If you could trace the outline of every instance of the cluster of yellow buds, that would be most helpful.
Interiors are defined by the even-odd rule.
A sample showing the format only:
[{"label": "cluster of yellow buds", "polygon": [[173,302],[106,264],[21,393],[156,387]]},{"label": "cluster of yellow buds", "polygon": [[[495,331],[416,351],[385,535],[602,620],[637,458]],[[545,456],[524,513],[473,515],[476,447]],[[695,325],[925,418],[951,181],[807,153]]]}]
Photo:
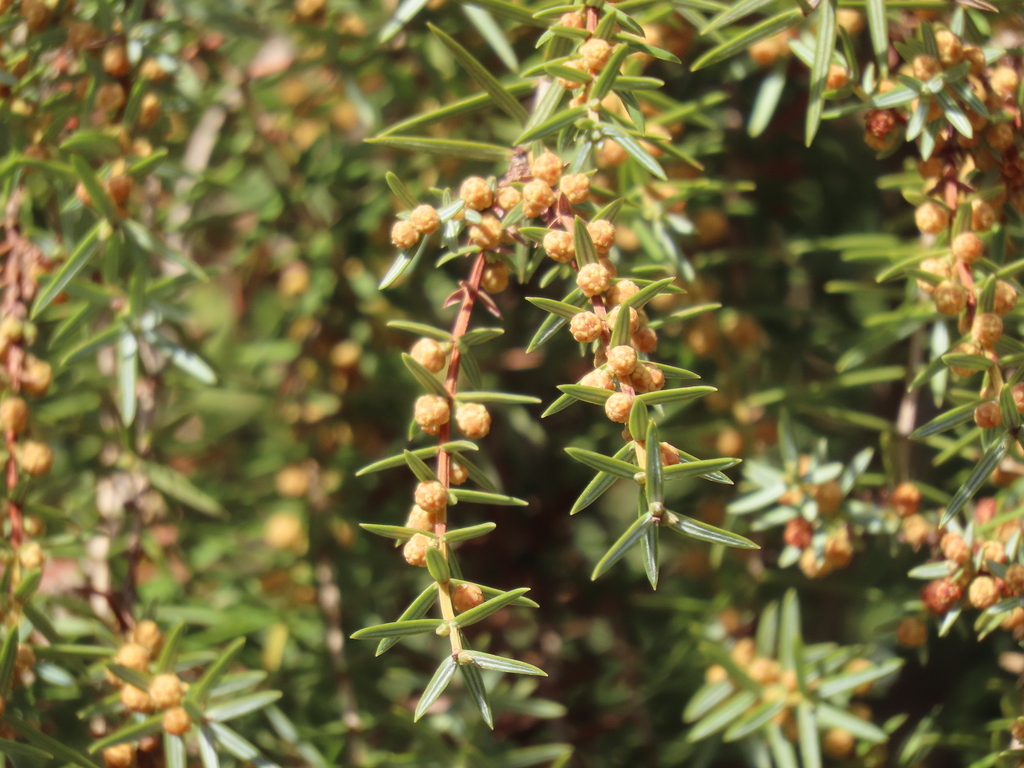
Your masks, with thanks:
[{"label": "cluster of yellow buds", "polygon": [[[1023,527],[1019,518],[1011,519],[992,528],[989,524],[994,520],[998,505],[993,497],[977,500],[973,515],[975,524],[968,533],[957,529],[943,531],[934,552],[947,564],[949,575],[928,582],[920,593],[925,606],[932,613],[943,616],[963,599],[970,606],[980,611],[987,611],[1004,599],[1024,596],[1024,565],[1009,562],[1008,548],[1019,536]],[[1016,604],[993,617],[995,624],[1014,633],[1016,639],[1024,638],[1024,608]]]},{"label": "cluster of yellow buds", "polygon": [[[800,743],[800,734],[794,714],[796,709],[806,698],[800,690],[798,678],[794,669],[784,669],[778,660],[758,654],[756,644],[752,638],[742,637],[735,642],[729,652],[732,662],[763,690],[759,699],[750,705],[750,712],[764,704],[781,701],[786,705],[772,717],[770,722],[781,728],[784,735],[793,743]],[[822,730],[821,735],[823,751],[831,758],[839,760],[851,757],[857,742],[854,735],[846,729],[836,727]],[[725,667],[715,663],[706,670],[705,681],[711,685],[729,679],[729,674]],[[844,665],[843,673],[850,674],[864,672],[872,667],[871,661],[863,658],[853,658]],[[858,702],[851,705],[851,712],[865,721],[871,721],[872,712],[865,704]],[[853,690],[854,697],[864,697],[872,691],[873,682],[865,682]],[[812,680],[810,686],[811,691],[817,689],[818,680]]]},{"label": "cluster of yellow buds", "polygon": [[[165,672],[154,675],[147,690],[143,690],[123,681],[108,670],[107,675],[108,682],[120,688],[120,701],[126,712],[148,714],[159,711],[163,711],[162,722],[164,731],[170,735],[182,736],[192,728],[192,720],[182,705],[188,685],[180,680],[175,673]],[[165,638],[154,621],[144,620],[135,625],[128,642],[120,647],[112,660],[116,664],[138,672],[149,674],[153,658],[160,652]],[[107,768],[126,768],[134,763],[137,751],[154,752],[160,748],[160,740],[151,735],[140,739],[112,746],[103,750],[102,755]]]}]

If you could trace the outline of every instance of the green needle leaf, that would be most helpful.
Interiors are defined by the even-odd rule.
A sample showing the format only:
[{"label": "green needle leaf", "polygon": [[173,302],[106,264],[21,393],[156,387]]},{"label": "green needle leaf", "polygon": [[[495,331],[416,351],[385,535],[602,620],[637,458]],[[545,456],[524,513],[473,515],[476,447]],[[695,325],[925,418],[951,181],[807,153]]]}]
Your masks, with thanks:
[{"label": "green needle leaf", "polygon": [[747,549],[759,549],[760,547],[748,539],[739,535],[677,513],[668,513],[663,520],[663,524],[684,535],[711,543]]},{"label": "green needle leaf", "polygon": [[501,84],[495,77],[462,46],[444,32],[432,24],[427,23],[428,27],[433,33],[452,54],[469,75],[490,95],[498,107],[519,124],[525,124],[528,116],[526,111],[522,106]]},{"label": "green needle leaf", "polygon": [[547,677],[547,673],[533,665],[517,660],[476,651],[470,651],[475,666],[486,669],[511,674],[518,674]]},{"label": "green needle leaf", "polygon": [[455,659],[449,656],[442,661],[432,678],[419,701],[414,714],[414,721],[418,721],[434,703],[447,687],[453,676],[458,665]]},{"label": "green needle leaf", "polygon": [[637,544],[651,526],[655,525],[654,516],[649,512],[639,518],[633,523],[627,529],[598,562],[592,572],[591,579],[595,580],[605,573],[613,565],[630,549]]},{"label": "green needle leaf", "polygon": [[806,144],[810,146],[819,126],[824,106],[824,97],[828,76],[836,41],[836,0],[821,0],[816,13],[818,30],[815,41],[814,56],[811,68],[811,90],[806,121]]}]

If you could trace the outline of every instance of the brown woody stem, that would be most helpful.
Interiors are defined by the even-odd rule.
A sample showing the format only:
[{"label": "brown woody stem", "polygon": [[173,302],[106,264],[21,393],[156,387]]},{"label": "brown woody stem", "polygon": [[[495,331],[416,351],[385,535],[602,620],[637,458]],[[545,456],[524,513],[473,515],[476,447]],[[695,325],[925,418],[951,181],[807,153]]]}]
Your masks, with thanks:
[{"label": "brown woody stem", "polygon": [[[463,282],[463,295],[461,304],[452,329],[452,349],[445,384],[452,416],[447,423],[441,426],[438,435],[437,476],[447,491],[451,484],[451,456],[443,447],[451,438],[451,419],[454,413],[461,359],[461,353],[458,342],[467,332],[471,313],[478,293],[486,261],[486,254],[481,252],[476,258],[467,281]],[[442,617],[449,622],[456,619],[450,591],[450,581],[438,584]],[[438,537],[443,536],[447,528],[447,506],[436,515],[434,532]],[[453,656],[462,651],[460,632],[453,630],[449,635]],[[440,552],[448,560],[449,554],[447,544],[440,544]]]}]

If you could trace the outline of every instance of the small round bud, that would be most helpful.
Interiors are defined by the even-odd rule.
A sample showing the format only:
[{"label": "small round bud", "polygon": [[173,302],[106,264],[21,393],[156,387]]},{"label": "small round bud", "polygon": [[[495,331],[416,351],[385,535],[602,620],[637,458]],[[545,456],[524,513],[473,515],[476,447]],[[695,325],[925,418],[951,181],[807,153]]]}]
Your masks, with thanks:
[{"label": "small round bud", "polygon": [[948,227],[949,221],[949,215],[947,209],[937,203],[929,201],[919,206],[915,211],[915,222],[919,230],[924,233],[936,234],[943,231]]},{"label": "small round bud", "polygon": [[302,295],[308,290],[310,283],[309,267],[302,261],[296,261],[287,265],[281,272],[278,283],[278,291],[280,295],[288,299],[292,299]]},{"label": "small round bud", "polygon": [[963,285],[946,280],[942,282],[935,288],[934,297],[936,308],[940,313],[951,316],[959,315],[966,306],[968,298],[968,291]]},{"label": "small round bud", "polygon": [[807,578],[815,579],[822,578],[831,573],[832,567],[827,558],[819,558],[818,553],[814,547],[807,547],[802,552],[799,558],[798,564],[800,569]]},{"label": "small round bud", "polygon": [[988,429],[998,427],[1002,422],[999,404],[994,401],[988,401],[977,406],[974,412],[974,420],[976,424],[984,429]]},{"label": "small round bud", "polygon": [[659,391],[664,388],[665,382],[665,377],[664,372],[652,363],[644,362],[639,362],[635,370],[629,377],[629,381],[636,391],[641,394],[649,392]]},{"label": "small round bud", "polygon": [[849,73],[845,66],[837,64],[831,64],[827,75],[826,84],[826,88],[830,90],[840,89],[846,86],[849,81]]},{"label": "small round bud", "polygon": [[468,480],[469,474],[467,468],[457,462],[453,461],[450,464],[450,478],[451,484],[459,486],[463,485]]},{"label": "small round bud", "polygon": [[436,520],[435,516],[418,506],[414,505],[406,520],[405,527],[423,531],[432,531],[434,527]]},{"label": "small round bud", "polygon": [[0,405],[0,424],[5,432],[19,434],[27,429],[29,418],[29,409],[26,402],[21,398],[14,395],[5,399]]},{"label": "small round bud", "polygon": [[12,316],[6,316],[0,323],[0,343],[7,343],[20,341],[24,337],[25,327],[25,323],[19,318]]},{"label": "small round bud", "polygon": [[1008,123],[999,123],[988,128],[984,134],[984,138],[993,149],[1002,152],[1013,147],[1015,140],[1015,135],[1012,126]]},{"label": "small round bud", "polygon": [[614,374],[621,379],[629,376],[636,369],[638,360],[636,350],[632,347],[628,345],[619,345],[608,350],[607,355],[608,365]]},{"label": "small round bud", "polygon": [[692,215],[693,224],[699,243],[704,247],[712,247],[725,241],[729,234],[729,221],[725,212],[717,208],[703,208]]},{"label": "small round bud", "polygon": [[49,446],[44,443],[35,441],[26,441],[20,450],[19,463],[23,471],[31,476],[36,477],[41,476],[49,472],[53,464],[53,453]]},{"label": "small round bud", "polygon": [[519,204],[522,199],[521,193],[513,187],[509,186],[503,186],[498,188],[495,200],[495,204],[504,211],[509,211]]},{"label": "small round bud", "polygon": [[986,63],[986,58],[984,53],[979,47],[972,45],[965,45],[962,49],[963,58],[970,63],[970,74],[976,77],[981,75],[984,71]]},{"label": "small round bud", "polygon": [[505,290],[509,286],[510,272],[509,265],[502,261],[495,261],[497,262],[488,263],[484,268],[481,278],[481,286],[488,294],[496,294]]},{"label": "small round bud", "polygon": [[136,747],[130,742],[115,745],[107,748],[102,751],[102,757],[107,768],[129,768],[135,760]]},{"label": "small round bud", "polygon": [[804,549],[810,546],[813,534],[813,525],[803,517],[795,517],[787,522],[784,532],[783,538],[786,544],[800,549]]},{"label": "small round bud", "polygon": [[[630,327],[630,333],[634,335],[640,328],[640,316],[636,309],[632,307],[627,307],[629,313],[630,319],[629,323]],[[618,320],[619,314],[623,307],[621,305],[613,308],[606,316],[606,323],[609,329],[614,329]]]},{"label": "small round bud", "polygon": [[1009,595],[1016,596],[1024,593],[1024,565],[1014,564],[1009,566],[1006,570],[1004,578],[1006,589]]},{"label": "small round bud", "polygon": [[915,551],[926,543],[931,535],[933,528],[932,524],[923,516],[919,514],[913,514],[904,518],[901,524],[901,531],[906,542],[911,545]]},{"label": "small round bud", "polygon": [[568,12],[559,17],[558,25],[571,28],[579,29],[583,29],[585,25],[584,19],[582,14],[578,12]]},{"label": "small round bud", "polygon": [[749,46],[748,52],[753,62],[759,66],[764,67],[770,67],[779,59],[790,55],[789,40],[791,36],[788,29],[780,33],[761,40]]},{"label": "small round bud", "polygon": [[264,524],[263,539],[265,543],[269,548],[282,551],[290,551],[299,554],[305,552],[308,542],[301,517],[293,512],[282,511],[271,515]]},{"label": "small round bud", "polygon": [[447,491],[443,484],[436,480],[421,482],[417,487],[415,493],[415,503],[429,512],[436,514],[445,509],[447,505]]},{"label": "small round bud", "polygon": [[166,709],[180,705],[184,695],[184,686],[176,674],[170,673],[164,673],[153,677],[149,687],[149,694],[155,708],[160,709]]},{"label": "small round bud", "polygon": [[914,77],[922,81],[926,81],[941,73],[943,69],[940,61],[934,57],[922,54],[915,57],[912,63]]},{"label": "small round bud", "polygon": [[972,326],[972,336],[976,342],[985,348],[991,348],[999,339],[1002,335],[1003,331],[1003,323],[999,315],[992,313],[982,313],[975,316]]},{"label": "small round bud", "polygon": [[812,487],[810,494],[816,501],[820,512],[826,515],[830,515],[838,509],[843,497],[843,493],[841,487],[838,482],[833,480]]},{"label": "small round bud", "polygon": [[143,97],[139,108],[139,112],[137,118],[137,123],[140,128],[145,129],[151,128],[159,121],[162,111],[162,105],[161,100],[157,94],[153,93],[146,93]]},{"label": "small round bud", "polygon": [[983,200],[974,200],[971,207],[972,211],[971,225],[974,230],[979,231],[988,231],[995,224],[997,217],[996,211],[991,204]]},{"label": "small round bud", "polygon": [[441,223],[440,215],[436,209],[429,205],[424,204],[418,206],[412,210],[408,220],[416,229],[419,233],[427,235],[434,233],[440,227]]},{"label": "small round bud", "polygon": [[606,40],[599,38],[591,38],[581,45],[578,52],[583,63],[587,70],[594,74],[599,73],[603,68],[607,62],[612,52],[612,47]]},{"label": "small round bud", "polygon": [[615,226],[610,222],[606,220],[596,220],[587,225],[587,230],[594,244],[595,248],[599,254],[603,254],[607,253],[615,242]]},{"label": "small round bud", "polygon": [[174,736],[183,736],[188,733],[191,728],[191,720],[186,710],[182,707],[178,706],[167,710],[164,715],[162,723],[164,731],[168,734]]},{"label": "small round bud", "polygon": [[745,670],[748,676],[756,682],[762,685],[770,685],[778,680],[781,673],[781,666],[777,660],[761,657],[756,657]]},{"label": "small round bud", "polygon": [[485,406],[479,403],[460,403],[456,409],[456,422],[461,433],[466,437],[474,440],[483,438],[489,433],[491,422],[491,417]]},{"label": "small round bud", "polygon": [[996,500],[992,497],[982,498],[977,500],[973,511],[973,516],[974,520],[977,525],[984,525],[990,522],[994,518],[996,511]]},{"label": "small round bud", "polygon": [[897,486],[890,497],[890,501],[900,517],[907,517],[917,513],[922,497],[920,490],[910,482],[903,482]]},{"label": "small round bud", "polygon": [[[984,351],[979,345],[972,341],[968,341],[957,346],[954,350],[957,354],[984,355]],[[979,371],[969,368],[951,366],[950,370],[958,376],[965,378],[969,378]]]},{"label": "small round bud", "polygon": [[530,172],[533,177],[542,181],[552,187],[558,184],[561,177],[564,164],[561,158],[547,149],[541,155],[533,160],[530,165]]},{"label": "small round bud", "polygon": [[571,174],[562,177],[559,182],[559,187],[570,203],[576,205],[586,201],[589,195],[590,187],[590,178],[585,174]]},{"label": "small round bud", "polygon": [[609,306],[616,306],[626,301],[634,295],[639,292],[639,288],[632,280],[624,279],[616,282],[610,289],[607,298]]},{"label": "small round bud", "polygon": [[1004,315],[1012,311],[1016,306],[1018,295],[1013,285],[1005,281],[999,280],[996,285],[994,298],[993,311],[998,315]]},{"label": "small round bud", "polygon": [[416,245],[420,237],[420,233],[412,222],[408,220],[398,220],[393,226],[391,232],[391,239],[394,246],[403,250],[411,248]]},{"label": "small round bud", "polygon": [[576,314],[570,321],[569,329],[572,335],[576,341],[584,343],[590,343],[601,337],[604,327],[602,320],[593,312],[586,311]]},{"label": "small round bud", "polygon": [[[581,60],[574,59],[566,62],[562,65],[578,72],[588,81],[592,79],[592,77]],[[584,84],[579,82],[575,79],[564,77],[558,77],[557,81],[560,86],[567,90],[573,91],[581,87]]]},{"label": "small round bud", "polygon": [[475,210],[483,210],[490,207],[493,202],[493,192],[489,183],[481,177],[470,177],[465,179],[460,187],[459,195],[461,199],[465,200],[468,207]]},{"label": "small round bud", "polygon": [[21,378],[22,389],[33,396],[40,397],[45,395],[52,383],[53,376],[51,364],[29,355],[26,359]]},{"label": "small round bud", "polygon": [[491,214],[485,214],[479,224],[472,225],[469,229],[468,238],[471,243],[485,250],[492,249],[496,247],[501,242],[503,231],[500,220]]},{"label": "small round bud", "polygon": [[106,181],[106,189],[109,196],[116,205],[124,205],[128,200],[134,185],[131,177],[125,174],[116,174]]},{"label": "small round bud", "polygon": [[484,602],[484,596],[480,587],[474,584],[463,583],[455,586],[452,590],[451,594],[453,606],[456,612],[461,613],[476,607]]},{"label": "small round bud", "polygon": [[151,698],[147,692],[128,684],[124,684],[122,688],[120,697],[122,705],[129,711],[147,714],[153,711],[153,704]]},{"label": "small round bud", "polygon": [[853,546],[850,540],[848,530],[845,526],[833,531],[826,537],[825,546],[825,557],[827,565],[832,568],[844,568],[848,566],[853,556]]},{"label": "small round bud", "polygon": [[158,652],[163,645],[164,637],[157,624],[151,620],[144,620],[137,623],[131,633],[131,640],[133,644],[138,645],[147,650],[150,656]]},{"label": "small round bud", "polygon": [[421,534],[416,534],[409,539],[403,547],[403,555],[407,563],[413,566],[420,567],[426,567],[426,552],[432,543],[431,539]]},{"label": "small round bud", "polygon": [[598,150],[597,163],[598,167],[605,168],[620,165],[629,157],[620,144],[611,139],[605,139]]},{"label": "small round bud", "polygon": [[432,373],[437,373],[444,369],[447,359],[447,346],[433,339],[425,337],[418,340],[409,351],[411,357]]},{"label": "small round bud", "polygon": [[986,609],[998,602],[1000,598],[1000,591],[994,579],[988,576],[979,576],[973,579],[968,589],[968,600],[974,608],[981,610]]},{"label": "small round bud", "polygon": [[125,45],[121,43],[116,43],[105,46],[102,56],[102,65],[105,72],[112,77],[117,78],[121,78],[125,76],[129,73],[131,66]]},{"label": "small round bud", "polygon": [[[1015,630],[1024,625],[1024,608],[1016,605],[1007,616],[1000,623],[1001,628],[1008,630]],[[1018,741],[1024,739],[1024,727],[1018,732],[1013,734]]]},{"label": "small round bud", "polygon": [[555,201],[555,195],[550,185],[538,178],[524,185],[522,193],[523,197],[523,211],[526,218],[532,218],[538,216],[553,205]]},{"label": "small round bud", "polygon": [[658,337],[656,332],[651,328],[644,327],[631,336],[631,342],[639,351],[648,354],[654,352],[657,346]]},{"label": "small round bud", "polygon": [[608,371],[600,369],[596,369],[587,374],[579,381],[579,385],[614,391],[615,387],[614,379]]},{"label": "small round bud", "polygon": [[608,291],[611,286],[611,276],[607,269],[599,263],[590,263],[584,265],[580,270],[576,278],[577,285],[585,296],[592,297]]},{"label": "small round bud", "polygon": [[983,257],[985,253],[985,244],[975,232],[962,232],[954,238],[951,245],[951,249],[954,257],[958,260],[969,265],[974,263]]},{"label": "small round bud", "polygon": [[542,244],[548,256],[557,262],[564,263],[572,261],[575,256],[575,249],[574,238],[571,233],[556,230],[547,233],[544,237]]},{"label": "small round bud", "polygon": [[898,623],[896,632],[897,642],[902,646],[908,648],[913,648],[922,646],[927,642],[928,632],[927,625],[919,619],[914,617],[905,617]]},{"label": "small round bud", "polygon": [[19,559],[22,566],[27,570],[38,569],[42,568],[45,564],[46,560],[46,556],[40,544],[35,541],[30,541],[23,544],[19,550]]},{"label": "small round bud", "polygon": [[1014,96],[1019,85],[1020,79],[1016,71],[1010,67],[1006,66],[998,66],[989,74],[989,83],[993,91],[1005,99],[1010,99]]},{"label": "small round bud", "polygon": [[439,395],[427,394],[419,397],[414,405],[414,420],[421,429],[428,434],[436,435],[439,431],[441,426],[448,423],[450,418],[450,407],[447,399]]},{"label": "small round bud", "polygon": [[278,472],[275,478],[275,486],[279,495],[288,498],[302,498],[309,492],[310,480],[309,472],[304,466],[293,465],[284,468]]},{"label": "small round bud", "polygon": [[855,743],[855,739],[852,733],[842,728],[830,728],[824,733],[823,740],[823,750],[829,757],[839,760],[848,758],[853,754]]},{"label": "small round bud", "polygon": [[939,53],[939,58],[943,65],[950,66],[957,64],[963,59],[963,47],[961,41],[954,33],[947,29],[939,29],[935,31],[935,39]]},{"label": "small round bud", "polygon": [[122,666],[138,671],[143,672],[148,669],[150,657],[150,651],[144,646],[136,642],[132,642],[121,646],[114,657],[114,662]]},{"label": "small round bud", "polygon": [[1012,396],[1018,412],[1024,413],[1024,384],[1019,383],[1012,386]]},{"label": "small round bud", "polygon": [[612,422],[619,423],[627,423],[634,399],[634,396],[623,392],[616,392],[609,397],[605,404],[605,411],[606,415]]},{"label": "small round bud", "polygon": [[66,40],[68,46],[80,53],[83,49],[96,47],[102,43],[102,37],[98,30],[88,22],[80,21],[75,21],[68,25],[68,32]]},{"label": "small round bud", "polygon": [[126,104],[126,94],[123,86],[119,82],[105,83],[97,89],[95,97],[95,104],[100,111],[111,114],[120,110]]},{"label": "small round bud", "polygon": [[1007,560],[1007,556],[1005,547],[1001,541],[990,540],[982,543],[980,549],[980,557],[982,565],[982,570],[987,570],[987,563],[990,561],[1000,564],[1005,564]]},{"label": "small round bud", "polygon": [[738,640],[733,646],[730,651],[730,655],[733,660],[739,667],[744,668],[750,665],[753,661],[756,655],[756,646],[752,638],[745,637]]},{"label": "small round bud", "polygon": [[958,533],[950,532],[945,534],[940,541],[940,549],[946,559],[954,562],[960,565],[964,564],[970,557],[970,549],[962,537]]}]

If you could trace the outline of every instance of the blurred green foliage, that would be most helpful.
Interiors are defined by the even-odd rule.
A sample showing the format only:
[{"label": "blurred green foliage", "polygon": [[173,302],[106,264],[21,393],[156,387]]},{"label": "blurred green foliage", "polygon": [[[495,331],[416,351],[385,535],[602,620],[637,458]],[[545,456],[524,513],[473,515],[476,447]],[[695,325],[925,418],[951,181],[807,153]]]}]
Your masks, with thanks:
[{"label": "blurred green foliage", "polygon": [[[992,309],[997,278],[1015,283],[1022,228],[1010,168],[1019,141],[1019,86],[990,114],[992,125],[1013,125],[1013,141],[987,170],[962,129],[972,107],[955,62],[933,82],[913,70],[947,29],[984,49],[988,91],[997,93],[999,66],[1020,74],[1021,20],[1018,3],[887,2],[798,4],[688,0],[557,5],[549,2],[147,2],[17,0],[0,3],[4,294],[2,299],[5,403],[28,391],[29,426],[7,431],[0,748],[10,765],[92,764],[113,741],[138,744],[136,765],[599,766],[821,765],[988,766],[1019,761],[1021,657],[1010,570],[1021,558],[1018,426],[974,430],[973,409],[1020,369],[1020,312],[1009,311],[982,383],[946,371],[972,362],[943,356],[969,331],[935,310],[922,260],[949,254],[951,236],[971,227],[974,200],[1002,200],[977,273],[977,307]],[[459,678],[414,725],[414,712],[449,641],[430,632],[405,638],[383,657],[351,634],[395,619],[433,580],[358,523],[403,526],[416,482],[405,466],[358,475],[362,466],[432,444],[409,427],[420,385],[400,357],[417,339],[394,321],[451,328],[457,309],[442,306],[467,277],[471,253],[439,265],[436,238],[388,291],[378,288],[397,255],[388,235],[404,205],[386,179],[393,172],[417,202],[443,203],[467,176],[504,177],[507,153],[524,131],[507,99],[491,97],[445,36],[500,81],[528,116],[543,106],[534,89],[560,76],[585,32],[546,29],[576,11],[615,21],[632,46],[615,96],[581,117],[564,97],[547,114],[566,122],[531,141],[592,176],[587,216],[622,197],[612,258],[622,275],[673,281],[648,307],[658,363],[699,373],[708,397],[649,408],[661,437],[700,459],[743,457],[717,465],[736,486],[693,476],[643,491],[645,501],[757,542],[757,550],[662,536],[657,591],[639,546],[591,582],[602,557],[637,518],[636,484],[625,477],[571,518],[601,459],[622,448],[621,429],[586,402],[540,417],[561,392],[593,368],[565,331],[527,353],[546,314],[524,298],[564,299],[573,272],[525,242],[509,256],[517,282],[492,297],[500,319],[475,308],[471,328],[501,327],[503,335],[473,349],[481,390],[511,393],[520,400],[492,407],[491,433],[466,454],[496,487],[527,506],[453,505],[453,528],[495,522],[495,531],[459,544],[465,579],[501,590],[528,587],[537,609],[504,608],[472,627],[472,647],[544,669],[546,678],[482,672],[495,722],[491,731]],[[163,735],[163,712],[125,712],[115,686],[173,670],[187,683],[188,736]],[[943,232],[919,233],[913,215],[955,177],[964,186]],[[131,669],[118,649],[150,624],[163,631],[146,669]],[[893,113],[885,145],[864,145],[864,114]],[[30,473],[29,442],[52,448],[52,470]],[[52,365],[52,386],[33,384],[32,359]],[[925,89],[951,96],[929,120]],[[965,488],[959,513],[939,531],[944,509]],[[953,431],[909,437],[936,417]],[[969,584],[1002,590],[983,608]],[[947,580],[961,590],[939,599],[930,585]],[[900,83],[885,102],[883,74]],[[917,161],[942,158],[938,176]]]}]

